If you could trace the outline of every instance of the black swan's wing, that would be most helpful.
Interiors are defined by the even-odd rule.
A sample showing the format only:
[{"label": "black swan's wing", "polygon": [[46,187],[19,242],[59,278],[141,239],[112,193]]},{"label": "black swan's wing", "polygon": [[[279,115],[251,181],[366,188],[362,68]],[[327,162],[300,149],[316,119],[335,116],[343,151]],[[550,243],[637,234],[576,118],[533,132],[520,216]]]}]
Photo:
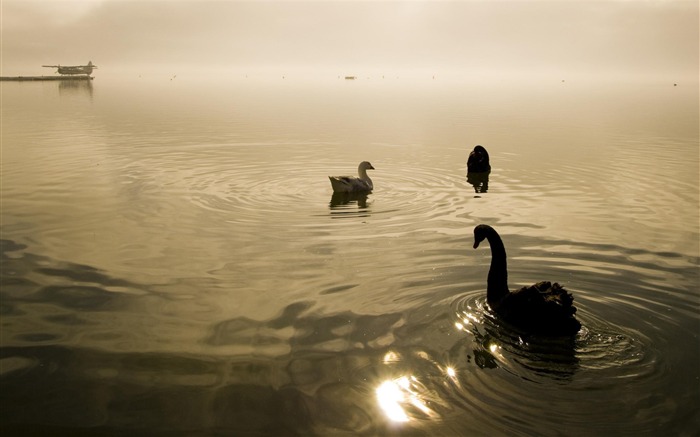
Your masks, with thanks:
[{"label": "black swan's wing", "polygon": [[524,287],[511,293],[502,301],[498,311],[506,321],[528,332],[550,335],[566,335],[575,334],[580,328],[580,324],[574,317],[576,309],[573,305],[573,296],[559,284],[543,281],[528,287]]}]

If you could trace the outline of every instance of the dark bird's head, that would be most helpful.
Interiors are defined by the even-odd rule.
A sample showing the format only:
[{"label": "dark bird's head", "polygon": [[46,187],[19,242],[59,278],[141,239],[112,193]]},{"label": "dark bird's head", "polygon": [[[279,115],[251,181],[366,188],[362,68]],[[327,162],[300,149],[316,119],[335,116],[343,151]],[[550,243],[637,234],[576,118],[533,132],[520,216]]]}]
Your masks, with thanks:
[{"label": "dark bird's head", "polygon": [[491,227],[487,225],[483,224],[478,224],[474,229],[474,243],[473,248],[476,249],[483,240],[486,239],[488,234],[491,229]]},{"label": "dark bird's head", "polygon": [[480,145],[476,145],[470,153],[467,162],[467,168],[468,172],[472,172],[477,173],[486,172],[490,171],[490,166],[489,157],[488,153],[484,147]]},{"label": "dark bird's head", "polygon": [[489,158],[488,152],[486,150],[483,146],[479,145],[478,145],[474,147],[473,152],[480,159],[484,159],[488,160]]}]

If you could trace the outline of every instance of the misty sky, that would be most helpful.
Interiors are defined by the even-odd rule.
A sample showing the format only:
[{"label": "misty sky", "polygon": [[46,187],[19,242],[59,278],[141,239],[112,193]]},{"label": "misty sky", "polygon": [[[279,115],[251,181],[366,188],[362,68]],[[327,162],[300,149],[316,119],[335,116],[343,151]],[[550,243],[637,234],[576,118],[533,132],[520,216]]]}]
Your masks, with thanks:
[{"label": "misty sky", "polygon": [[90,60],[103,68],[200,65],[221,68],[251,68],[284,69],[301,67],[350,72],[372,69],[389,73],[395,70],[425,70],[437,74],[449,71],[491,71],[526,73],[531,72],[569,76],[573,74],[614,74],[653,75],[675,80],[698,76],[698,1],[660,1],[586,1],[560,0],[538,1],[336,1],[296,2],[292,1],[102,0],[2,0],[2,75],[44,73],[39,66],[47,63],[82,64]]}]

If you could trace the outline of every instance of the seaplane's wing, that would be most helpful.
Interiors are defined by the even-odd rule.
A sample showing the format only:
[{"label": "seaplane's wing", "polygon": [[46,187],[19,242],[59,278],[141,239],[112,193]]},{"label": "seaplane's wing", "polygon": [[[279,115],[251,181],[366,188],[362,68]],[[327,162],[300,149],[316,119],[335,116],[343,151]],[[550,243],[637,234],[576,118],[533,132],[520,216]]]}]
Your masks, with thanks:
[{"label": "seaplane's wing", "polygon": [[58,65],[42,65],[42,67],[54,68],[58,68],[62,66]]}]

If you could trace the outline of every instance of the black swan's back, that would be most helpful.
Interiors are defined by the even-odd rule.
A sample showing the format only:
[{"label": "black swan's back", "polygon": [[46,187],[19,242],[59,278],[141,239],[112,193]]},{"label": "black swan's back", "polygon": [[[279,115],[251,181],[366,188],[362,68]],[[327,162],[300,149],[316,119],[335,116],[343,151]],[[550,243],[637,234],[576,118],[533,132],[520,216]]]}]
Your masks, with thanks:
[{"label": "black swan's back", "polygon": [[573,305],[573,296],[559,284],[543,281],[530,286],[511,292],[498,302],[490,302],[491,307],[503,320],[517,328],[532,334],[549,335],[574,335],[581,329],[581,324],[574,317],[576,309]]}]

